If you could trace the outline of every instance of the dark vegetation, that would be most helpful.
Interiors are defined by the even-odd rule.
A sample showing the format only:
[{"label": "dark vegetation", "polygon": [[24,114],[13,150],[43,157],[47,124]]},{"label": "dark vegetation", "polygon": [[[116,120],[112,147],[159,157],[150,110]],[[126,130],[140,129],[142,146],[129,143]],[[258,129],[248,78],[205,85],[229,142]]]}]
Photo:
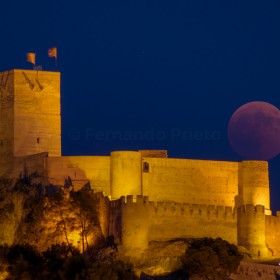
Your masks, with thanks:
[{"label": "dark vegetation", "polygon": [[[49,186],[44,187],[39,183],[33,183],[36,179],[36,174],[29,176],[25,175],[20,178],[12,188],[9,181],[0,181],[0,201],[6,202],[4,198],[16,193],[25,197],[23,206],[26,212],[25,222],[30,225],[35,221],[40,219],[44,210],[43,206],[46,200],[53,200],[57,212],[60,218],[65,238],[65,243],[52,245],[46,250],[41,252],[33,245],[24,243],[25,240],[19,239],[21,244],[15,244],[11,246],[4,245],[0,246],[0,275],[5,271],[9,272],[8,280],[16,279],[69,280],[103,280],[115,280],[138,279],[134,273],[132,264],[119,259],[117,247],[112,236],[106,240],[100,240],[99,247],[95,248],[89,246],[88,237],[94,226],[99,225],[97,210],[98,201],[89,185],[78,191],[73,191],[69,185],[63,187]],[[231,273],[235,272],[242,258],[236,246],[221,239],[202,238],[193,240],[182,259],[182,269],[163,276],[149,276],[142,272],[141,279],[176,280],[187,279],[191,276],[196,275],[210,280],[226,279]],[[82,247],[81,252],[69,242],[66,224],[68,215],[63,211],[66,201],[71,205],[79,224]],[[0,216],[13,211],[13,202],[0,204]],[[68,198],[64,199],[67,192]]]},{"label": "dark vegetation", "polygon": [[198,275],[206,279],[212,280],[227,279],[230,274],[236,271],[243,257],[239,252],[237,246],[231,244],[224,240],[220,238],[213,239],[211,238],[204,238],[200,239],[197,239],[193,241],[187,250],[182,260],[183,262],[183,268],[187,271],[190,276],[194,275]]},{"label": "dark vegetation", "polygon": [[201,277],[198,279],[213,280],[220,280],[229,279],[230,274],[235,273],[243,257],[239,252],[237,247],[220,238],[213,239],[211,238],[203,238],[192,240],[182,259],[182,269],[164,276],[158,276],[152,277],[143,273],[141,276],[141,280],[184,280],[188,279],[192,276],[196,276]]},{"label": "dark vegetation", "polygon": [[[0,273],[2,268],[6,267],[10,274],[7,280],[16,279],[77,280],[96,280],[109,279],[115,280],[138,279],[134,273],[132,264],[118,259],[116,250],[109,242],[104,242],[103,246],[96,249],[87,250],[82,254],[74,247],[65,243],[54,245],[44,252],[39,253],[36,248],[26,244],[7,246],[0,246]],[[228,279],[229,275],[235,272],[242,258],[235,245],[230,244],[222,239],[203,238],[194,240],[182,258],[182,269],[163,276],[149,276],[143,272],[140,279],[145,280],[153,279],[162,280],[178,280],[189,279],[190,276],[196,275],[202,277],[201,279]]]},{"label": "dark vegetation", "polygon": [[[22,238],[23,237],[21,228],[16,232],[20,236],[16,239],[18,243],[11,246],[3,245],[0,246],[0,279],[5,272],[9,272],[6,280],[19,279],[33,280],[37,279],[56,280],[71,280],[92,279],[96,280],[121,279],[138,279],[134,274],[132,264],[124,262],[116,258],[116,245],[112,236],[106,240],[101,239],[97,247],[90,246],[88,240],[89,235],[93,233],[94,227],[99,226],[97,206],[98,206],[98,199],[89,185],[75,192],[71,185],[59,186],[49,185],[44,187],[40,182],[40,177],[36,174],[28,174],[25,172],[13,185],[11,181],[0,180],[0,202],[3,201],[0,205],[0,214],[13,214],[14,208],[12,197],[22,199],[23,222],[27,230],[31,228],[40,231],[40,228],[36,228],[43,216],[43,212],[47,211],[45,207],[46,203],[57,213],[62,225],[63,233],[65,242],[60,244],[53,244],[48,249],[43,252],[36,247],[36,242]],[[71,211],[79,228],[81,243],[81,252],[69,242],[69,219],[66,211]]]},{"label": "dark vegetation", "polygon": [[76,249],[64,243],[60,244],[54,245],[45,252],[40,253],[33,247],[27,244],[9,246],[0,246],[0,261],[2,268],[6,266],[10,274],[9,279],[27,279],[66,280],[70,280],[87,279],[91,280],[124,279],[139,279],[134,275],[132,265],[118,260],[112,255],[100,258],[100,254],[93,254],[89,251],[82,254]]}]

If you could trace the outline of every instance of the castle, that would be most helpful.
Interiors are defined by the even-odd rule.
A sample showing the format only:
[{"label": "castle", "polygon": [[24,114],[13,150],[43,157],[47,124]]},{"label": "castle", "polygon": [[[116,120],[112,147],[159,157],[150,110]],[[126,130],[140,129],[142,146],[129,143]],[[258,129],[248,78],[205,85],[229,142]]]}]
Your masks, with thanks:
[{"label": "castle", "polygon": [[245,247],[257,256],[280,256],[280,211],[273,217],[270,208],[270,197],[267,161],[250,161],[234,162],[169,158],[165,150],[115,151],[108,156],[61,156],[61,149],[60,76],[59,72],[28,70],[12,70],[0,73],[0,176],[7,178],[17,178],[26,170],[30,173],[35,172],[40,175],[44,184],[64,185],[70,180],[75,189],[90,183],[95,192],[101,192],[105,195],[100,198],[100,222],[104,236],[113,235],[116,241],[122,244],[129,250],[143,249],[148,246],[149,241],[163,241],[178,238],[209,237],[220,237],[231,242]]}]

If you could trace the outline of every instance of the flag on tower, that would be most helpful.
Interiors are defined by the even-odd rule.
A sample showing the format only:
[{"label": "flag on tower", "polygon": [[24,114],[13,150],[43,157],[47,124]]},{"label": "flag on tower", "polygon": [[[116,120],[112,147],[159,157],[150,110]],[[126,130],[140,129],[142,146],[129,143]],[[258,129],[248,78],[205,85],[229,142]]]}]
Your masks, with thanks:
[{"label": "flag on tower", "polygon": [[51,48],[49,48],[48,51],[48,56],[51,57],[55,57],[56,60],[57,58],[57,48],[55,47]]},{"label": "flag on tower", "polygon": [[36,54],[34,53],[28,53],[27,52],[26,57],[27,62],[29,62],[35,65],[35,60]]}]

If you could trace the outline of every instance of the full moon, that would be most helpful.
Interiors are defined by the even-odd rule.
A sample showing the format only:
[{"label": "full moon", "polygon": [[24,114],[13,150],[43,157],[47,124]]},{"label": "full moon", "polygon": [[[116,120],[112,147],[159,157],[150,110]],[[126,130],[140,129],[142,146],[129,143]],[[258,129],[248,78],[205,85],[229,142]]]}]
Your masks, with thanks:
[{"label": "full moon", "polygon": [[240,107],[235,111],[230,119],[228,126],[228,138],[230,145],[235,152],[244,159],[249,160],[269,160],[276,156],[280,153],[280,112],[278,108],[268,103],[260,101],[256,101],[247,103]]}]

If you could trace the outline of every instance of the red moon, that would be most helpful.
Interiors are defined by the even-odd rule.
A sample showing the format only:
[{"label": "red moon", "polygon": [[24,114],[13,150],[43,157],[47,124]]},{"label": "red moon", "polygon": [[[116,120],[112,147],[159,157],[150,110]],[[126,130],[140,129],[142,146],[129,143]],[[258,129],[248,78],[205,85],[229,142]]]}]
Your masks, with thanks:
[{"label": "red moon", "polygon": [[269,160],[276,156],[280,153],[280,112],[278,108],[268,103],[260,101],[255,101],[246,104],[238,108],[233,114],[228,125],[228,138],[230,145],[234,151],[244,159],[249,160]]}]

